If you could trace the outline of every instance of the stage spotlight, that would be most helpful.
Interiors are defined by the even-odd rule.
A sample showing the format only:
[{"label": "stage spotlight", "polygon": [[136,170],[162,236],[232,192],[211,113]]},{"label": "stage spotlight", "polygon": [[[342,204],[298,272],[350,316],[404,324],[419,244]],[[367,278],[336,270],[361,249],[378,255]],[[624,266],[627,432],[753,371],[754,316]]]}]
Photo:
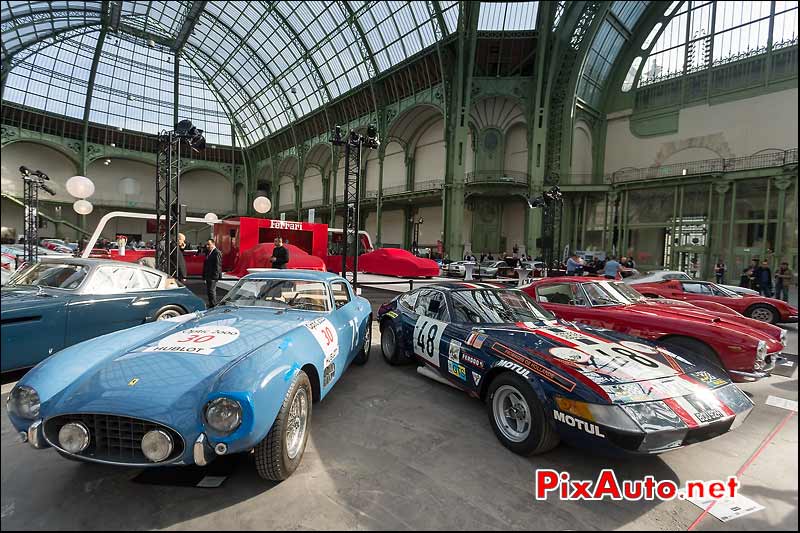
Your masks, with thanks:
[{"label": "stage spotlight", "polygon": [[194,133],[195,128],[190,120],[185,119],[178,122],[175,127],[175,133],[179,136],[188,136]]},{"label": "stage spotlight", "polygon": [[334,145],[338,145],[342,144],[342,130],[341,126],[337,125],[336,125],[332,133],[331,139],[330,140]]}]

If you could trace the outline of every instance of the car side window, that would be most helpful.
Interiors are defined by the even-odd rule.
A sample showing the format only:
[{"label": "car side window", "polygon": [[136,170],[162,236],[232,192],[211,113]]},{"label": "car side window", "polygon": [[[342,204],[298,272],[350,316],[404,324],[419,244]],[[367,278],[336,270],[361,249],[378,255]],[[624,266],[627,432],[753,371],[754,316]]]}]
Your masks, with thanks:
[{"label": "car side window", "polygon": [[345,284],[341,282],[331,283],[331,287],[334,300],[335,308],[338,309],[346,305],[350,302],[350,294]]},{"label": "car side window", "polygon": [[417,291],[411,293],[403,294],[398,301],[400,306],[408,310],[413,312],[418,295]]},{"label": "car side window", "polygon": [[[450,315],[448,309],[445,294],[439,291],[432,291],[433,295],[431,299],[425,315],[434,319],[446,322],[450,322]],[[433,306],[433,310],[431,306]]]},{"label": "car side window", "polygon": [[133,275],[127,287],[127,290],[134,291],[145,291],[158,289],[161,284],[162,276],[151,272],[147,272],[143,270],[131,269],[129,270],[133,270]]},{"label": "car side window", "polygon": [[89,286],[87,286],[87,293],[94,294],[114,294],[126,292],[128,286],[135,271],[135,269],[124,267],[108,266],[104,266],[98,268],[93,274]]},{"label": "car side window", "polygon": [[419,292],[414,307],[413,312],[418,315],[427,316],[427,311],[431,300],[434,295],[432,290],[425,290]]},{"label": "car side window", "polygon": [[683,289],[685,292],[695,294],[711,295],[712,293],[708,285],[701,283],[682,283]]},{"label": "car side window", "polygon": [[543,303],[549,303],[565,305],[572,305],[585,306],[586,302],[582,292],[578,291],[575,284],[563,283],[565,284],[556,284],[537,287],[536,291],[537,295],[537,300]]}]

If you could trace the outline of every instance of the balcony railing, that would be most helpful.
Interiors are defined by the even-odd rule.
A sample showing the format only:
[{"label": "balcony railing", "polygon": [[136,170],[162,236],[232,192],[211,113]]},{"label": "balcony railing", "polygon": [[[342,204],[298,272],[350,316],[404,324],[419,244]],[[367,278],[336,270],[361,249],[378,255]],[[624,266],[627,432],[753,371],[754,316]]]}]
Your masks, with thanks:
[{"label": "balcony railing", "polygon": [[604,177],[606,183],[621,183],[633,181],[656,179],[670,177],[720,173],[782,166],[788,164],[796,164],[798,160],[798,148],[787,150],[778,150],[760,153],[748,156],[733,158],[721,158],[642,168],[627,169],[608,174]]},{"label": "balcony railing", "polygon": [[470,184],[495,183],[496,184],[512,184],[527,185],[529,181],[529,176],[526,172],[508,171],[482,171],[467,173],[465,177],[465,183]]},{"label": "balcony railing", "polygon": [[324,205],[324,204],[322,199],[317,199],[313,200],[304,200],[302,203],[302,208],[306,209],[309,208],[319,207]]}]

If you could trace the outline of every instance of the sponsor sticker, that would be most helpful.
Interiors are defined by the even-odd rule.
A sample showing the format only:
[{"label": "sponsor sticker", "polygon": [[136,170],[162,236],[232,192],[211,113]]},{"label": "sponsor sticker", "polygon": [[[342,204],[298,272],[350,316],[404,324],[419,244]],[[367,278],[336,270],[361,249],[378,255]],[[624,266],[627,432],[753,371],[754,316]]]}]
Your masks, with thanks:
[{"label": "sponsor sticker", "polygon": [[454,340],[449,341],[448,359],[456,363],[460,363],[461,346],[462,346],[461,342]]},{"label": "sponsor sticker", "polygon": [[335,374],[335,363],[332,362],[324,368],[323,386],[327,386],[332,381]]},{"label": "sponsor sticker", "polygon": [[481,349],[485,341],[487,340],[488,336],[484,334],[474,331],[470,333],[470,334],[467,340],[467,344],[477,349]]},{"label": "sponsor sticker", "polygon": [[454,362],[448,359],[448,371],[453,375],[466,382],[466,369],[464,366]]},{"label": "sponsor sticker", "polygon": [[337,330],[328,319],[323,317],[319,317],[304,324],[305,327],[311,332],[322,349],[324,354],[324,367],[328,367],[335,359],[339,352],[339,342]]},{"label": "sponsor sticker", "polygon": [[707,371],[698,371],[691,374],[690,375],[696,379],[712,387],[717,387],[722,386],[728,383],[728,381],[722,378],[715,376]]},{"label": "sponsor sticker", "polygon": [[467,352],[463,352],[461,355],[461,362],[468,364],[473,367],[483,370],[485,368],[485,364],[483,360]]},{"label": "sponsor sticker", "polygon": [[399,316],[397,312],[393,311],[390,311],[386,313],[386,316],[393,319],[398,317]]},{"label": "sponsor sticker", "polygon": [[170,352],[191,353],[205,355],[211,355],[215,349],[230,343],[238,339],[240,334],[239,329],[229,326],[205,326],[187,329],[170,335],[160,340],[156,346],[150,346],[142,351],[149,352]]},{"label": "sponsor sticker", "polygon": [[600,438],[606,438],[598,425],[588,422],[573,416],[554,409],[553,411],[555,420],[582,431]]},{"label": "sponsor sticker", "polygon": [[495,367],[502,367],[507,368],[515,372],[526,379],[530,378],[530,373],[531,371],[527,369],[516,363],[509,361],[501,360],[496,363]]},{"label": "sponsor sticker", "polygon": [[549,353],[555,357],[569,362],[578,363],[588,363],[591,358],[588,354],[571,348],[561,347],[556,347],[554,348],[550,348]]},{"label": "sponsor sticker", "polygon": [[479,374],[471,370],[471,374],[473,382],[475,386],[478,386],[481,380],[482,376]]}]

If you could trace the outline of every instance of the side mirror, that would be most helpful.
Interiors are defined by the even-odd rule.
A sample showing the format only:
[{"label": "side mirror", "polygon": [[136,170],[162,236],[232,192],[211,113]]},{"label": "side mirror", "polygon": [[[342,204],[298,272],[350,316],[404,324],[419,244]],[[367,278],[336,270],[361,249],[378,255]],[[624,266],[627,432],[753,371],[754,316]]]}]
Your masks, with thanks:
[{"label": "side mirror", "polygon": [[538,301],[544,303],[548,303],[549,300],[544,296],[539,296],[538,299]]}]

